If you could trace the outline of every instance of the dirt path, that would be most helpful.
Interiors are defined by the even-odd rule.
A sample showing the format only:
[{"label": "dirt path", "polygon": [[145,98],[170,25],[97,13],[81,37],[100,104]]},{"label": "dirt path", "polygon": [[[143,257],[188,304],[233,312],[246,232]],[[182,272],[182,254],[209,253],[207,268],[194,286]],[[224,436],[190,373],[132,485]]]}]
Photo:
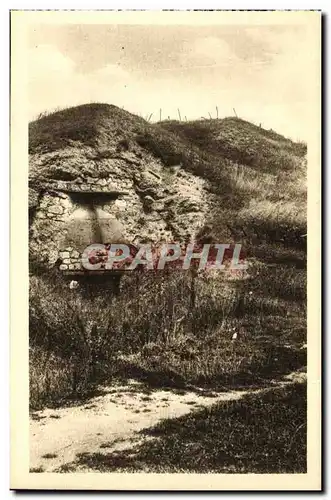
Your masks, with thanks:
[{"label": "dirt path", "polygon": [[[248,393],[258,393],[267,389],[217,393],[198,391],[192,392],[173,390],[164,390],[146,391],[145,387],[132,379],[125,386],[121,385],[103,388],[103,394],[92,398],[87,404],[57,409],[47,409],[32,413],[30,424],[30,470],[37,472],[55,472],[60,468],[64,471],[67,465],[73,463],[79,454],[96,452],[101,453],[124,449],[142,440],[136,433],[142,429],[152,427],[163,419],[175,418],[195,410],[202,406],[207,407],[219,401],[239,399]],[[276,385],[284,385],[304,378],[305,374],[295,372]]]}]

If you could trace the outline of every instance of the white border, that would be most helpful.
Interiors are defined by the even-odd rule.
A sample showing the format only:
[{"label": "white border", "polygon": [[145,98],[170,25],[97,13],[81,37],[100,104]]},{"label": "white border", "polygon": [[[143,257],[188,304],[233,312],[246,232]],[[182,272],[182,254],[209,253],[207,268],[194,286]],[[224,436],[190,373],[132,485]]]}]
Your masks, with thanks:
[{"label": "white border", "polygon": [[[9,212],[9,198],[8,187],[9,175],[8,166],[9,154],[7,130],[9,115],[8,92],[9,94],[8,75],[5,69],[9,67],[9,22],[8,9],[82,9],[87,10],[94,9],[138,9],[137,1],[124,0],[111,2],[96,0],[92,2],[84,1],[59,1],[55,2],[22,0],[10,2],[4,1],[0,7],[0,21],[2,42],[0,46],[2,65],[5,70],[1,79],[3,100],[3,104],[1,108],[1,117],[3,121],[2,142],[3,161],[0,203],[3,220],[2,229],[3,242],[0,256],[3,267],[2,280],[2,294],[0,303],[2,318],[1,352],[3,356],[1,367],[5,390],[2,395],[2,399],[5,403],[1,416],[2,445],[1,478],[0,486],[1,498],[7,498],[13,494],[8,491],[9,485],[8,471],[9,455],[9,440],[8,431],[9,423],[7,403],[9,398],[8,383],[9,364],[8,359],[8,298],[6,285],[8,281],[8,260],[9,254],[8,250],[9,230],[8,218]],[[190,1],[182,1],[178,7],[178,0],[174,2],[170,0],[166,2],[139,2],[139,9],[159,10],[163,8],[170,9],[246,9],[251,6],[248,2],[235,0],[219,2],[205,0],[202,7],[202,2]],[[327,14],[329,10],[329,2],[321,1],[315,6],[313,2],[303,1],[299,2],[291,0],[284,1],[280,0],[276,2],[254,1],[254,9],[320,9]],[[326,201],[330,192],[330,175],[324,180],[328,183],[325,191]],[[326,241],[326,261],[331,248],[330,234]],[[327,294],[326,310],[330,310],[331,300]],[[329,117],[329,110],[328,107],[325,111],[325,123]],[[329,75],[329,66],[325,70],[326,79]],[[331,468],[327,463],[326,477]],[[330,44],[329,40],[326,49],[329,55]],[[329,165],[325,165],[325,171],[329,169]],[[81,493],[82,498],[87,494]],[[239,492],[236,496],[243,496]],[[329,219],[325,213],[326,221]]]}]

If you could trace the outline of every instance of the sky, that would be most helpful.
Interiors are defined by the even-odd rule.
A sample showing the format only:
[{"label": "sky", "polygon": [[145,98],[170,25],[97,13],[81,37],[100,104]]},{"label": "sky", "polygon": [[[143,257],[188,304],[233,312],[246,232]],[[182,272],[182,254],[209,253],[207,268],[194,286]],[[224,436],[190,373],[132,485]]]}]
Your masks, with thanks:
[{"label": "sky", "polygon": [[178,108],[183,119],[215,118],[217,105],[219,117],[234,116],[234,110],[239,117],[272,129],[295,140],[307,140],[309,134],[308,103],[312,90],[312,80],[306,72],[313,55],[305,25],[218,25],[212,26],[168,25],[102,25],[74,24],[54,25],[36,24],[30,26],[28,56],[29,120],[35,119],[40,112],[91,102],[103,102],[113,104],[144,117],[149,117],[152,113],[151,121],[159,120],[161,108],[161,118],[178,119]]}]

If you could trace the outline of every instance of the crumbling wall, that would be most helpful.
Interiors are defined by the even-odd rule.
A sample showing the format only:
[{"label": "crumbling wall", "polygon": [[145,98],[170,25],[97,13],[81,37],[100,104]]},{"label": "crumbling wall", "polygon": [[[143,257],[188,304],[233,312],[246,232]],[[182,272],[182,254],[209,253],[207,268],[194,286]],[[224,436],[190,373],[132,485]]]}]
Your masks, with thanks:
[{"label": "crumbling wall", "polygon": [[[44,178],[39,191],[38,200],[34,204],[34,212],[30,229],[30,250],[34,257],[51,265],[57,264],[62,271],[82,269],[80,262],[81,254],[84,249],[81,245],[75,245],[74,228],[73,221],[78,210],[83,207],[88,207],[93,213],[90,219],[86,215],[86,224],[92,224],[93,217],[97,219],[102,214],[102,220],[93,221],[105,228],[105,233],[112,235],[111,226],[116,222],[121,226],[121,239],[131,244],[193,240],[194,236],[204,224],[208,210],[207,197],[204,180],[183,170],[180,165],[173,167],[165,167],[157,160],[144,165],[132,165],[132,159],[123,166],[123,161],[111,161],[107,158],[107,169],[111,164],[111,173],[106,175],[104,169],[100,167],[100,160],[94,176],[81,174],[70,180]],[[97,233],[84,240],[87,246],[92,243],[111,243],[115,241],[101,241]],[[59,165],[50,169],[58,175]],[[35,173],[31,182],[34,188],[36,177]],[[114,237],[119,238],[119,232],[115,230]],[[66,168],[62,166],[62,178]]]},{"label": "crumbling wall", "polygon": [[60,270],[65,271],[74,271],[81,270],[83,269],[81,261],[81,253],[71,247],[68,247],[63,250],[59,251],[59,258],[60,258],[62,262],[59,267]]}]

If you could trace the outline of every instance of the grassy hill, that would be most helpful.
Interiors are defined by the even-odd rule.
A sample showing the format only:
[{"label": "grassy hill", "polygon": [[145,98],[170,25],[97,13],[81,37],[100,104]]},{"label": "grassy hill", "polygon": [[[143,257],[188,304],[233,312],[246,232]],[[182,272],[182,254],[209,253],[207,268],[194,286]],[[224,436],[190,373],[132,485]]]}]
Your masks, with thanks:
[{"label": "grassy hill", "polygon": [[191,122],[165,121],[158,124],[162,128],[176,134],[192,144],[199,146],[203,150],[217,157],[221,156],[239,164],[250,166],[260,171],[272,173],[276,169],[276,173],[281,169],[289,170],[295,166],[297,157],[303,157],[306,153],[306,145],[302,143],[295,143],[271,130],[266,130],[242,119],[233,117],[221,119],[199,120]]},{"label": "grassy hill", "polygon": [[[236,238],[243,237],[248,244],[254,240],[254,244],[264,242],[280,243],[287,248],[305,249],[305,241],[302,236],[306,234],[306,187],[305,183],[306,169],[306,145],[302,143],[295,143],[272,131],[265,130],[253,124],[237,118],[226,118],[222,120],[207,120],[192,122],[163,122],[157,126],[171,132],[187,143],[189,147],[199,148],[204,155],[208,155],[207,164],[193,169],[199,174],[210,179],[215,186],[215,191],[223,202],[220,213],[210,218],[215,221],[224,220],[224,212],[230,211],[227,223],[230,230]],[[219,181],[219,175],[226,178],[226,185]]]},{"label": "grassy hill", "polygon": [[[65,109],[43,117],[29,124],[29,150],[31,155],[30,172],[31,185],[35,184],[35,180],[59,175],[59,169],[55,172],[50,164],[41,172],[40,162],[33,161],[33,156],[78,145],[93,147],[110,156],[117,150],[125,148],[145,158],[148,153],[162,161],[165,166],[181,165],[185,169],[209,181],[211,194],[216,196],[214,205],[222,205],[217,212],[217,206],[210,217],[216,239],[243,237],[246,244],[267,241],[282,243],[286,247],[305,248],[305,241],[302,237],[306,232],[305,144],[293,142],[272,131],[268,131],[237,118],[226,118],[222,120],[208,120],[189,122],[166,121],[153,125],[138,117],[111,105],[94,104]],[[69,172],[72,177],[80,174]]]}]

